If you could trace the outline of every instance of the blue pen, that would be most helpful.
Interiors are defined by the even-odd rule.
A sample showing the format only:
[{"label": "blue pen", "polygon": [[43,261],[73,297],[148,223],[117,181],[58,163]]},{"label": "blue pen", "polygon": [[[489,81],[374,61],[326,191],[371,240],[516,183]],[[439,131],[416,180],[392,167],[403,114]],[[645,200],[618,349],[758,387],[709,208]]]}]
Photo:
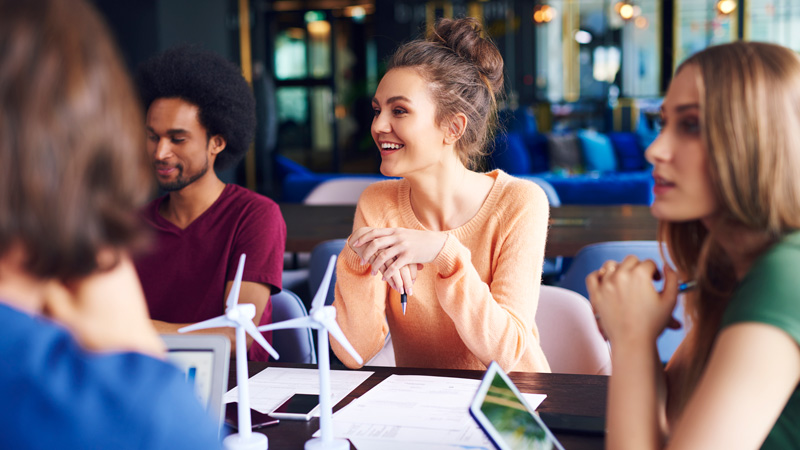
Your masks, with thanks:
[{"label": "blue pen", "polygon": [[403,314],[404,316],[406,313],[407,299],[407,295],[404,293],[400,296]]},{"label": "blue pen", "polygon": [[681,283],[678,287],[678,294],[680,294],[684,293],[693,289],[697,286],[697,282],[695,280],[691,280]]}]

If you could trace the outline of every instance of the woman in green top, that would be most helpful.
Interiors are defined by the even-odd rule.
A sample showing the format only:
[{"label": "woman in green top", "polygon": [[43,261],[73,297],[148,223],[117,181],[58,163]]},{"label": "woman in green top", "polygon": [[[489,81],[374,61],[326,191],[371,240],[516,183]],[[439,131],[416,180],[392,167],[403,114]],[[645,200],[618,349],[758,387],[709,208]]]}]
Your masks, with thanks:
[{"label": "woman in green top", "polygon": [[[800,58],[789,49],[765,43],[737,42],[706,49],[688,59],[678,69],[661,108],[663,130],[646,154],[653,167],[655,200],[650,210],[660,220],[660,237],[678,271],[664,265],[664,291],[656,292],[651,280],[661,277],[654,263],[630,256],[621,263],[609,262],[587,277],[587,286],[598,321],[612,345],[613,374],[609,382],[607,449],[693,448],[725,449],[800,448],[800,234],[795,231],[800,229]],[[698,287],[685,295],[689,333],[664,370],[659,363],[655,340],[672,319],[680,281],[695,280]]]}]

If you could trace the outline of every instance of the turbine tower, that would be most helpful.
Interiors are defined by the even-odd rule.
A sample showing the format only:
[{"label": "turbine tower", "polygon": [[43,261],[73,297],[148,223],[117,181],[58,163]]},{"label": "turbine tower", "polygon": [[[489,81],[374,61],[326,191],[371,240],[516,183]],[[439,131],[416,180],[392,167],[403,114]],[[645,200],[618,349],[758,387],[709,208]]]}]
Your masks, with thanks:
[{"label": "turbine tower", "polygon": [[181,333],[210,328],[229,327],[235,328],[236,369],[238,392],[238,433],[232,434],[226,437],[222,443],[227,450],[266,450],[268,446],[268,440],[265,434],[252,432],[250,411],[248,382],[249,378],[245,332],[249,335],[268,352],[276,360],[280,357],[258,330],[252,320],[256,311],[255,305],[247,303],[243,304],[238,303],[246,255],[241,254],[236,274],[226,302],[226,310],[224,315],[197,323],[177,330]]},{"label": "turbine tower", "polygon": [[337,256],[333,255],[330,259],[323,279],[312,301],[312,306],[309,316],[284,321],[259,327],[258,330],[265,331],[292,328],[301,328],[308,327],[318,330],[318,369],[320,380],[319,386],[320,414],[320,425],[321,437],[308,440],[305,444],[305,450],[326,449],[346,450],[350,448],[349,442],[344,439],[334,439],[332,424],[332,409],[330,389],[329,347],[328,336],[329,332],[359,364],[363,364],[363,360],[349,342],[336,321],[336,309],[332,306],[325,306],[325,300],[329,287]]}]

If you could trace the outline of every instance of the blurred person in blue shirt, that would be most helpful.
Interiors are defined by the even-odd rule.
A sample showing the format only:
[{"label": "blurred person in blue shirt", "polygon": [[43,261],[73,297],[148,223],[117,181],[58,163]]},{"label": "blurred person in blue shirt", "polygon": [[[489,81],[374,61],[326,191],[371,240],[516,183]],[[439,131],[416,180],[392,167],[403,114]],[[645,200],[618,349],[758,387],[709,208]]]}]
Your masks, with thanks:
[{"label": "blurred person in blue shirt", "polygon": [[220,447],[215,424],[201,406],[179,370],[164,361],[164,346],[150,323],[141,287],[128,254],[143,240],[136,213],[151,191],[152,179],[144,149],[143,114],[109,34],[96,12],[82,0],[0,0],[0,331],[0,448],[27,449],[49,448],[72,449],[97,448],[134,449],[211,449]]}]

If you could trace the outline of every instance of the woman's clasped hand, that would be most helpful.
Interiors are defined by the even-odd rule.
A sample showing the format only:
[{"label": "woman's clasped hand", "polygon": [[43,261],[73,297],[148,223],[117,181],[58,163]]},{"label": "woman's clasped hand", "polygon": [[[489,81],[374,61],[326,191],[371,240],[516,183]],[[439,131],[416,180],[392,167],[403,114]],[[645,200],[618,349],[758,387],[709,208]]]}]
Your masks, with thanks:
[{"label": "woman's clasped hand", "polygon": [[399,293],[413,295],[413,285],[416,280],[418,270],[422,270],[424,264],[432,262],[442,249],[448,237],[447,233],[422,230],[415,230],[403,228],[383,228],[361,227],[353,233],[348,243],[355,253],[359,255],[362,264],[368,264],[372,267],[371,271],[372,275],[382,274],[382,279],[388,282],[391,287]]}]

